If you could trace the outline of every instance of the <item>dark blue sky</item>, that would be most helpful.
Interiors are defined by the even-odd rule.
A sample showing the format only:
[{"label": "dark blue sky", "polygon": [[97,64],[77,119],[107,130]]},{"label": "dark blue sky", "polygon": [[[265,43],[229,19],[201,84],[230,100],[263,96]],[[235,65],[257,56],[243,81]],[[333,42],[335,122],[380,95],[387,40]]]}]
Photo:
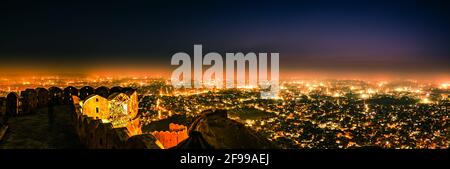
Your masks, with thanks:
[{"label": "dark blue sky", "polygon": [[214,51],[223,54],[227,52],[279,52],[282,70],[372,71],[415,72],[426,71],[449,73],[450,53],[449,47],[450,37],[450,16],[449,3],[436,1],[344,1],[331,0],[327,1],[217,1],[211,2],[203,1],[183,2],[174,1],[148,2],[144,1],[100,2],[56,2],[52,3],[22,2],[1,4],[0,53],[3,67],[32,64],[41,66],[90,68],[95,65],[108,65],[113,64],[130,65],[169,66],[171,57],[174,53],[182,51],[192,53],[193,44],[203,44],[204,53]]}]

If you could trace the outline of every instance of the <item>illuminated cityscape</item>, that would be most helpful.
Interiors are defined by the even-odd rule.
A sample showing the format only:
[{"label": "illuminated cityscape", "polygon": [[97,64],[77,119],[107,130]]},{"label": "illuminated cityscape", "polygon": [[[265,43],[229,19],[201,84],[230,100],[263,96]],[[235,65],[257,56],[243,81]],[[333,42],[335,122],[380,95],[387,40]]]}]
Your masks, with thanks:
[{"label": "illuminated cityscape", "polygon": [[[115,78],[111,77],[92,80],[84,78],[47,77],[49,78],[33,78],[26,81],[9,81],[4,79],[2,85],[2,111],[6,110],[6,95],[11,92],[17,92],[21,99],[22,104],[26,104],[24,95],[25,89],[42,87],[59,86],[63,90],[67,85],[80,89],[80,96],[84,86],[92,86],[96,91],[103,86],[112,91],[114,86],[130,87],[135,89],[138,101],[139,123],[137,133],[156,133],[155,125],[165,120],[176,125],[188,126],[203,112],[209,110],[226,110],[229,118],[236,121],[257,132],[279,148],[285,149],[318,148],[332,149],[339,148],[367,148],[371,147],[403,149],[436,149],[449,148],[450,142],[450,122],[449,113],[450,105],[448,96],[450,92],[449,83],[428,83],[413,81],[373,81],[351,80],[290,80],[281,82],[281,92],[278,99],[261,99],[259,89],[255,87],[247,87],[235,89],[175,89],[170,85],[169,81],[162,78],[139,77],[131,78]],[[180,141],[173,141],[169,143],[161,141],[165,145],[175,146]],[[159,133],[158,138],[164,137]],[[110,109],[112,114],[115,109]]]},{"label": "illuminated cityscape", "polygon": [[88,1],[5,1],[0,4],[0,161],[17,167],[21,164],[47,164],[63,167],[69,165],[74,168],[111,168],[138,168],[142,166],[155,168],[287,168],[309,166],[320,167],[324,165],[349,167],[376,166],[383,168],[397,161],[403,169],[421,163],[429,168],[443,160],[448,165],[450,140],[450,1],[430,0],[242,0],[235,1],[206,0]]},{"label": "illuminated cityscape", "polygon": [[152,121],[178,114],[189,116],[195,116],[204,110],[211,109],[227,109],[230,113],[230,117],[261,133],[270,140],[279,146],[285,148],[347,148],[370,147],[412,149],[431,148],[449,148],[449,121],[448,110],[450,106],[448,96],[450,91],[445,84],[424,84],[413,82],[378,82],[370,83],[362,81],[326,80],[328,81],[297,81],[283,82],[282,91],[278,100],[267,100],[259,99],[258,89],[243,89],[208,91],[204,90],[195,90],[171,91],[169,86],[163,87],[159,94],[157,90],[152,92],[157,93],[143,96],[140,105],[140,110],[146,112],[146,116],[142,121]]},{"label": "illuminated cityscape", "polygon": [[133,168],[137,165],[153,168],[160,165],[166,168],[281,168],[303,167],[310,162],[315,168],[324,165],[352,167],[370,166],[384,168],[392,162],[399,162],[402,169],[423,162],[429,168],[442,160],[449,160],[450,132],[450,1],[434,0],[298,0],[294,1],[268,0],[211,1],[207,0],[185,1],[105,1],[83,1],[5,1],[0,6],[0,161],[15,166],[21,164],[55,164],[60,167],[69,165],[74,168],[98,167]]}]

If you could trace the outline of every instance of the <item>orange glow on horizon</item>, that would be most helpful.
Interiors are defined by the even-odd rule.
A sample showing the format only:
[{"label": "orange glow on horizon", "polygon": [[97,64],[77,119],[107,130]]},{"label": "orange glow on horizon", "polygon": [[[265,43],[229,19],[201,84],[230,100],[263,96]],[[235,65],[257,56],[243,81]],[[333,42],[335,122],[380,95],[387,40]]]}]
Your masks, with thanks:
[{"label": "orange glow on horizon", "polygon": [[[133,66],[127,65],[119,66],[102,66],[95,68],[83,68],[85,69],[70,68],[59,70],[52,69],[48,67],[29,67],[25,66],[11,67],[4,67],[0,68],[0,77],[12,80],[17,79],[22,79],[26,81],[27,79],[38,78],[48,76],[68,76],[83,77],[83,76],[95,78],[96,77],[137,77],[160,78],[169,79],[175,67],[154,66],[148,65]],[[396,80],[407,80],[432,81],[440,84],[449,84],[450,80],[450,73],[433,73],[427,72],[407,73],[385,72],[370,72],[346,71],[316,70],[286,70],[280,69],[280,80],[323,80],[327,79],[350,80],[364,80],[386,82]]]}]

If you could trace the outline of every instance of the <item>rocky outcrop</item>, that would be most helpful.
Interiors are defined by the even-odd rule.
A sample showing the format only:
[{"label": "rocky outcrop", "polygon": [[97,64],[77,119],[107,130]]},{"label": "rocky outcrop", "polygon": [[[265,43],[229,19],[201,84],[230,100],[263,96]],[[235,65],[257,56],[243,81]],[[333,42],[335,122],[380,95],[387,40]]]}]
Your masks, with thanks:
[{"label": "rocky outcrop", "polygon": [[195,148],[203,148],[226,149],[264,149],[277,148],[266,139],[260,136],[253,130],[236,121],[232,120],[227,117],[227,110],[217,110],[215,111],[209,110],[204,112],[193,122],[189,128],[189,138],[179,144],[176,148],[184,149]]},{"label": "rocky outcrop", "polygon": [[154,137],[150,135],[146,134],[142,134],[144,135],[137,135],[130,138],[126,141],[125,148],[128,149],[159,149],[162,148],[158,146],[158,140]]},{"label": "rocky outcrop", "polygon": [[189,138],[186,140],[178,144],[174,149],[212,149],[215,148],[208,144],[202,136],[200,132],[194,131],[189,134]]}]

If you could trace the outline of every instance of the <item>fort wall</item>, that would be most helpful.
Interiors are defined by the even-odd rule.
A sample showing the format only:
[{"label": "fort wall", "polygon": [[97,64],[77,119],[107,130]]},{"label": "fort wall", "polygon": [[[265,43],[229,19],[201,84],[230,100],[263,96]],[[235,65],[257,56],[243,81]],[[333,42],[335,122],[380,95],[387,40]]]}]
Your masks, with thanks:
[{"label": "fort wall", "polygon": [[[118,87],[112,88],[109,92],[107,87],[100,87],[102,92],[94,93],[94,88],[87,86],[83,87],[79,91],[75,88],[70,86],[63,90],[56,87],[52,87],[48,89],[42,88],[32,89],[28,89],[19,93],[12,92],[2,99],[0,99],[0,109],[3,109],[1,116],[18,116],[33,113],[36,108],[49,107],[49,112],[54,105],[66,105],[71,107],[70,111],[73,125],[79,140],[86,148],[93,149],[160,149],[173,147],[182,141],[188,138],[187,127],[182,125],[172,124],[169,125],[169,131],[159,131],[151,133],[142,133],[138,115],[138,110],[137,93],[130,88],[122,88]],[[101,114],[108,111],[104,108],[96,104],[92,106],[84,106],[80,105],[83,99],[96,94],[98,95],[107,93],[111,94],[111,93],[120,92],[129,95],[131,101],[127,102],[128,115],[130,118],[123,127],[114,127],[110,121],[106,120],[109,114]],[[103,105],[107,105],[108,99],[103,99],[101,95],[97,101],[102,101]]]},{"label": "fort wall", "polygon": [[138,149],[159,149],[163,148],[161,143],[151,134],[138,134],[140,129],[136,129],[130,126],[134,125],[130,125],[126,127],[118,128],[113,128],[112,123],[105,123],[101,120],[92,118],[82,114],[80,110],[81,107],[79,105],[75,105],[75,110],[73,113],[73,124],[80,141],[86,148],[93,149],[131,149],[129,148]]},{"label": "fort wall", "polygon": [[151,133],[156,137],[156,138],[163,146],[166,149],[174,147],[189,137],[187,131],[187,127],[183,125],[173,124],[175,123],[170,123],[169,126],[169,131],[155,131]]}]

